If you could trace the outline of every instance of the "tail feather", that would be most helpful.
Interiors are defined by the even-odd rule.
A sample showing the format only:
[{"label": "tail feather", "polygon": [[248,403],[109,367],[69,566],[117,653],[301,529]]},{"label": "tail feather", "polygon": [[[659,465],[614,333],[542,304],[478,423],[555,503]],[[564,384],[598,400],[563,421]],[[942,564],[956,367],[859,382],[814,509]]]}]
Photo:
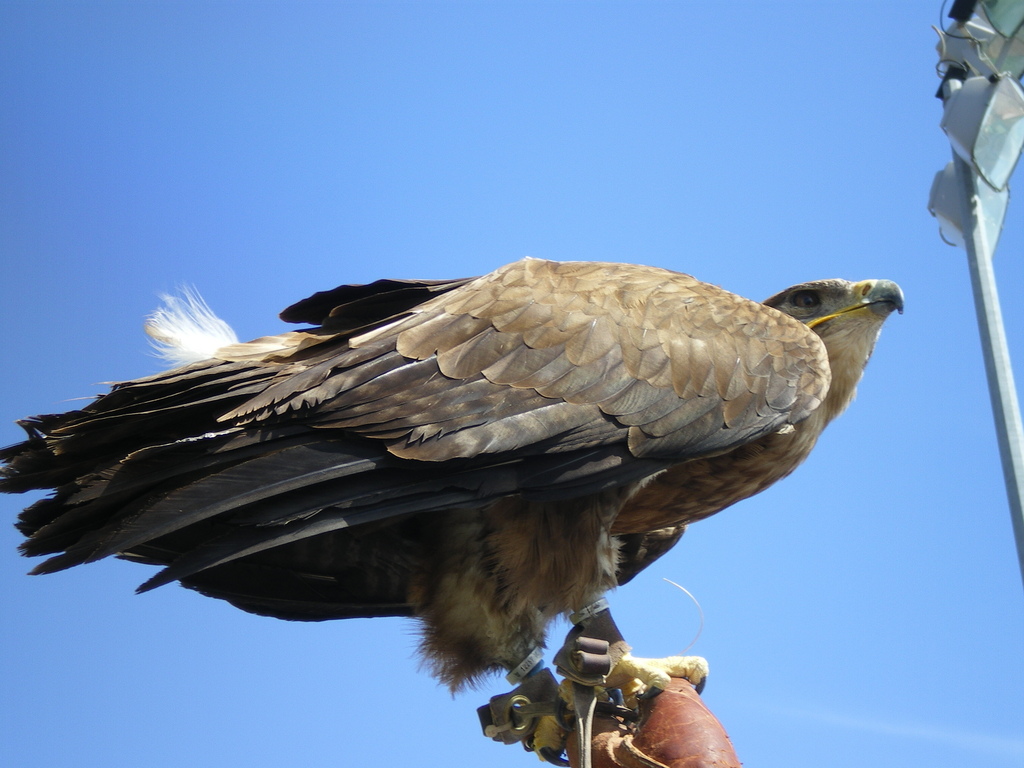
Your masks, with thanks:
[{"label": "tail feather", "polygon": [[164,304],[147,317],[145,332],[150,336],[158,356],[176,367],[211,358],[219,348],[239,343],[238,337],[227,323],[215,315],[203,299],[192,287],[182,287],[179,296],[163,294],[159,297]]}]

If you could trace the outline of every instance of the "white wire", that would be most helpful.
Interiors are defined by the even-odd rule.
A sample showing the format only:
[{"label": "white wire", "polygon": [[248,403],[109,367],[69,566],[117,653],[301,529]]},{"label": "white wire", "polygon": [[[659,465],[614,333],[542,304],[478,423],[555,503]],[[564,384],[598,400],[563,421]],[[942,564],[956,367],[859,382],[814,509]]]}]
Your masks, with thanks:
[{"label": "white wire", "polygon": [[686,652],[695,645],[703,630],[705,621],[704,613],[701,605],[694,595],[684,587],[677,583],[663,576],[663,580],[685,593],[693,602],[697,609],[699,616],[699,625],[696,633],[691,641],[683,650],[679,655],[685,655]]}]

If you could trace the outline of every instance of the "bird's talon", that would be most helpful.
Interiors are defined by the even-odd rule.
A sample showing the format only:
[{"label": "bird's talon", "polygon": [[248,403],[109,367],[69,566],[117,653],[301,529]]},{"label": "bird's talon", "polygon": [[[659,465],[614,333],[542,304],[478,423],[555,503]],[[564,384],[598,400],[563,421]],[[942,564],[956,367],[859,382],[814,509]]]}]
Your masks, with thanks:
[{"label": "bird's talon", "polygon": [[561,757],[565,751],[565,746],[567,731],[561,722],[559,716],[542,716],[538,721],[536,729],[529,740],[524,745],[536,753],[540,759],[553,764],[563,766],[570,764]]},{"label": "bird's talon", "polygon": [[570,765],[569,761],[564,757],[564,752],[551,747],[542,747],[535,751],[543,761],[566,768]]},{"label": "bird's talon", "polygon": [[618,663],[608,677],[608,684],[622,688],[628,706],[634,705],[638,700],[649,699],[657,695],[654,691],[666,690],[672,678],[684,678],[691,682],[699,693],[703,688],[708,672],[707,662],[702,657],[692,656],[675,656],[658,659],[634,657],[627,653]]}]

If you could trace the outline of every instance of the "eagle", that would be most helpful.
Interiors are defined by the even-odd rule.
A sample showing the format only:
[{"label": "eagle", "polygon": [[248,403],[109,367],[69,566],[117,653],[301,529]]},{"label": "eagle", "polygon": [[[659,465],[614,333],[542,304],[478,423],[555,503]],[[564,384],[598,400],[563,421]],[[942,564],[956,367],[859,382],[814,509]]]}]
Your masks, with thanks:
[{"label": "eagle", "polygon": [[[409,615],[422,623],[422,653],[436,677],[456,690],[490,672],[514,670],[542,646],[551,620],[594,606],[608,590],[628,581],[676,543],[688,525],[761,491],[792,472],[807,456],[824,428],[849,405],[887,315],[903,309],[903,293],[891,280],[825,280],[794,285],[759,304],[680,272],[627,264],[524,259],[474,279],[386,280],[322,291],[286,309],[280,317],[302,328],[244,343],[226,343],[172,370],[121,383],[79,410],[21,420],[28,439],[1,451],[3,492],[53,489],[18,518],[25,556],[51,556],[32,571],[45,574],[111,556],[162,567],[140,590],[175,582],[253,613],[294,621]],[[150,334],[173,345],[174,322],[152,320]]]}]

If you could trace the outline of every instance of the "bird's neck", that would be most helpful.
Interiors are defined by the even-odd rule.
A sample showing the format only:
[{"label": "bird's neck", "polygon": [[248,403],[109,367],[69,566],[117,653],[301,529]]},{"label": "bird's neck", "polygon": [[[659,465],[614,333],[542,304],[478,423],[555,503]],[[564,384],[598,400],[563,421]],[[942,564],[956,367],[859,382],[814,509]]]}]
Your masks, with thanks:
[{"label": "bird's neck", "polygon": [[853,333],[851,329],[841,330],[831,335],[826,345],[831,373],[831,383],[823,404],[807,421],[818,420],[815,431],[817,435],[830,422],[844,411],[855,398],[856,390],[875,345],[881,328],[880,322],[875,333],[864,333],[862,328]]}]

